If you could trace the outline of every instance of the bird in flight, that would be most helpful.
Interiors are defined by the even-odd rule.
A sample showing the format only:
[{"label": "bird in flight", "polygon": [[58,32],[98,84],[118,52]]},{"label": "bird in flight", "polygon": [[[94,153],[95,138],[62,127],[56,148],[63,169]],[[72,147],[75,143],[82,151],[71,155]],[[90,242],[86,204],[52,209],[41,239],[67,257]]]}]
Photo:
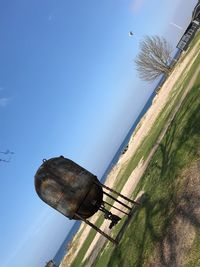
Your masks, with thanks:
[{"label": "bird in flight", "polygon": [[135,34],[131,31],[130,30],[128,34],[130,37],[134,35]]},{"label": "bird in flight", "polygon": [[12,155],[15,153],[7,149],[6,151],[0,151],[1,154],[5,154],[6,155],[11,154],[9,155],[13,154]]}]

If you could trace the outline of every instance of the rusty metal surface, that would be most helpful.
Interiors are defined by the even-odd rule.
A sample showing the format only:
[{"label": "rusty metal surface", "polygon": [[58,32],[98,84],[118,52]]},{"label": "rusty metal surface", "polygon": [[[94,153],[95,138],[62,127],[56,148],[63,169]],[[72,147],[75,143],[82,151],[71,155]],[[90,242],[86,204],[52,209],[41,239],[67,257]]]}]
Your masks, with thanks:
[{"label": "rusty metal surface", "polygon": [[94,182],[98,181],[96,177],[91,173],[74,162],[61,156],[61,157],[54,158],[44,161],[36,173],[35,178],[35,185],[36,191],[40,198],[49,205],[71,219],[78,219],[75,215],[75,213],[79,213],[82,217],[87,218],[93,215],[98,209],[102,202],[103,196],[103,192],[101,187]]}]

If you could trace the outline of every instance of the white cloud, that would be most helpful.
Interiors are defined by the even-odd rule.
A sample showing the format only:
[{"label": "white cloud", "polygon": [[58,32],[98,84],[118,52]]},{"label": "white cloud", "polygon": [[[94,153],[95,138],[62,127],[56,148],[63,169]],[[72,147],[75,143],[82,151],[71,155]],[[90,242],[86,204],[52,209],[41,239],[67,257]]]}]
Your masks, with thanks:
[{"label": "white cloud", "polygon": [[10,98],[3,97],[1,98],[0,99],[0,107],[5,107],[9,104],[10,100]]},{"label": "white cloud", "polygon": [[131,8],[134,13],[139,13],[142,8],[144,5],[146,1],[147,0],[134,0],[132,4]]}]

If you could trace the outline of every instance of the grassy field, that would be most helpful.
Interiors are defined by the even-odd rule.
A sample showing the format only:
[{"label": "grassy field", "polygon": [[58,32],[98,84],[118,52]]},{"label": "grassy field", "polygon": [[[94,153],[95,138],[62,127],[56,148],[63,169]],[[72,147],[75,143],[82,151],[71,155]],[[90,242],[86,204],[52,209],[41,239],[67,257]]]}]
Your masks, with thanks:
[{"label": "grassy field", "polygon": [[[169,98],[168,103],[161,113],[158,119],[150,132],[148,136],[143,142],[132,159],[131,159],[126,167],[119,174],[117,178],[117,182],[114,187],[119,191],[121,190],[131,173],[137,165],[141,159],[141,158],[146,159],[153,145],[156,141],[162,129],[170,115],[172,111],[180,99],[190,79],[192,74],[196,68],[200,61],[200,58],[198,58],[193,65],[191,69],[177,84]],[[123,240],[119,247],[114,251],[112,246],[108,242],[106,245],[101,254],[96,261],[93,266],[97,267],[114,266],[143,266],[137,264],[137,260],[135,261],[131,258],[137,259],[139,256],[141,259],[141,252],[135,252],[139,250],[134,247],[134,253],[126,251],[131,254],[130,259],[129,257],[130,262],[123,262],[122,258],[124,257],[128,259],[127,255],[123,255],[122,250],[128,250],[124,248],[129,245],[125,235]],[[128,236],[132,236],[136,237],[134,232],[136,231],[138,233],[137,242],[134,242],[136,247],[140,247],[144,236],[137,227],[138,223],[142,228],[141,222],[143,222],[146,215],[146,211],[148,207],[142,207],[134,219],[133,225],[129,227],[128,232],[131,227],[131,233],[129,232]],[[88,236],[71,267],[84,266],[82,262],[83,258],[91,243],[96,233],[92,228]],[[134,193],[135,196],[138,191],[143,188],[147,193],[148,183],[146,182],[147,176],[149,180],[152,174],[150,173],[154,174],[155,170],[148,169],[147,173],[145,175],[142,180],[139,184],[137,189]],[[146,241],[142,245],[145,249],[147,255],[142,255],[143,259],[148,259],[148,255],[152,253],[153,249],[153,243],[150,237],[145,232],[145,236],[147,236]],[[159,188],[163,188],[167,184],[163,184],[158,178],[156,182],[153,180],[154,184],[159,181],[160,185],[159,185],[155,194],[160,193]],[[100,226],[104,220],[103,216],[98,219],[96,224]],[[153,205],[156,200],[150,198],[150,202],[146,202],[144,203]],[[157,165],[159,161],[158,159],[153,159],[156,163]],[[160,231],[164,230],[161,225],[160,225]],[[155,158],[158,152],[158,150],[154,157]],[[152,193],[151,189],[148,194]],[[118,265],[116,265],[116,261],[118,261]],[[155,225],[157,219],[153,218],[155,219]],[[162,174],[164,175],[163,169]],[[132,249],[133,251],[133,247],[131,244]],[[152,162],[149,167],[152,165]],[[170,183],[172,182],[168,181]]]},{"label": "grassy field", "polygon": [[[174,119],[163,140],[155,154],[145,174],[139,184],[134,194],[135,195],[141,190],[145,190],[146,198],[138,212],[134,217],[118,247],[113,250],[112,246],[108,245],[94,265],[96,267],[115,266],[167,266],[172,266],[172,262],[174,256],[168,259],[169,263],[164,260],[163,243],[170,231],[172,223],[177,215],[177,211],[181,202],[186,194],[185,183],[182,173],[192,165],[194,161],[200,159],[200,75],[192,90]],[[194,216],[192,220],[186,211],[185,217],[195,229],[195,238],[184,262],[185,266],[200,266],[200,240],[199,236],[200,228],[200,220]],[[200,61],[199,57],[191,70],[191,73]],[[158,265],[153,265],[153,261],[155,263],[154,255],[159,261]],[[168,245],[170,250],[173,245],[173,241]],[[152,262],[152,264],[148,265],[147,262]]]}]

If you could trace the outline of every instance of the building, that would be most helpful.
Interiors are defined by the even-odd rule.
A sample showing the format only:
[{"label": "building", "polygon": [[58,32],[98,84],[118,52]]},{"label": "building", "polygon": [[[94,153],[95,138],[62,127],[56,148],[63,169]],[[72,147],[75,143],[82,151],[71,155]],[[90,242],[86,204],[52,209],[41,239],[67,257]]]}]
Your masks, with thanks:
[{"label": "building", "polygon": [[192,20],[181,38],[176,47],[182,51],[186,51],[188,47],[193,39],[197,31],[200,27],[200,0],[199,0],[193,11],[192,16]]},{"label": "building", "polygon": [[193,11],[192,16],[192,20],[198,20],[196,21],[200,22],[200,0],[198,0],[198,2]]},{"label": "building", "polygon": [[193,39],[196,33],[199,28],[200,24],[200,22],[199,22],[195,20],[191,22],[183,35],[180,40],[178,44],[177,43],[177,48],[178,48],[183,51],[186,51],[188,47]]}]

